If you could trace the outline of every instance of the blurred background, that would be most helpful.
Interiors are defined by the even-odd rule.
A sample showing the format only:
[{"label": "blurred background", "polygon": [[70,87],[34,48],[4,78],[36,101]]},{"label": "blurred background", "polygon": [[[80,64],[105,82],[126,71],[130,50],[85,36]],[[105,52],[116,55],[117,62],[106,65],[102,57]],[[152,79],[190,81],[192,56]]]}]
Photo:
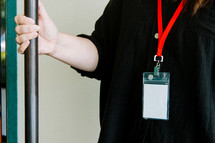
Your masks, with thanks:
[{"label": "blurred background", "polygon": [[[0,134],[0,143],[2,143],[6,142],[6,75],[6,55],[5,46],[6,48],[5,40],[6,34],[5,36],[6,24],[5,18],[6,20],[5,7],[5,0],[0,0],[0,45],[0,65]],[[2,123],[3,121],[3,125]]]}]

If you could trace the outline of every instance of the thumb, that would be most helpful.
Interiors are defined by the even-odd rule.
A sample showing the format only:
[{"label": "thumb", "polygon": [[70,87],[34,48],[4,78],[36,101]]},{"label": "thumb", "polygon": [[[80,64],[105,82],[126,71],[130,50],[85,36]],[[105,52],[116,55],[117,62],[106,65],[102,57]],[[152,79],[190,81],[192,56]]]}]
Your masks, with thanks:
[{"label": "thumb", "polygon": [[49,18],[48,14],[44,6],[40,0],[39,1],[38,12],[38,16],[43,19],[45,19]]}]

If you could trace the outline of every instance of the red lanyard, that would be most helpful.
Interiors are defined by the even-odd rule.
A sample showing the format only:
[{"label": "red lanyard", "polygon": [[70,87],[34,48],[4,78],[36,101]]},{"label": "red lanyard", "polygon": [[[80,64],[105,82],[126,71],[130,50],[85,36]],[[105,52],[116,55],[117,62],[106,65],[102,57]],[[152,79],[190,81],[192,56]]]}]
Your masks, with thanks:
[{"label": "red lanyard", "polygon": [[167,26],[164,32],[163,32],[162,11],[162,4],[161,0],[158,0],[158,12],[157,10],[158,14],[158,37],[159,35],[158,44],[157,55],[155,55],[155,60],[156,62],[156,57],[161,57],[161,62],[163,61],[162,52],[164,45],[164,44],[169,33],[172,28],[172,27],[180,14],[184,6],[184,4],[188,1],[186,0],[181,0],[181,2],[175,12],[173,16]]}]

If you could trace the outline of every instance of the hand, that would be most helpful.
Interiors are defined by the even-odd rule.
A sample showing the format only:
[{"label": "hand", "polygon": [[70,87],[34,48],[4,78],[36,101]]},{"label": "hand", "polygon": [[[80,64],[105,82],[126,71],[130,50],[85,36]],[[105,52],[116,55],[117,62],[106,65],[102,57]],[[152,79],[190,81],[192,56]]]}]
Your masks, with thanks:
[{"label": "hand", "polygon": [[17,34],[16,41],[20,46],[19,45],[18,52],[20,53],[24,53],[25,49],[26,50],[30,43],[30,40],[35,38],[37,37],[39,38],[38,49],[39,54],[43,54],[50,55],[54,54],[56,50],[56,46],[58,38],[59,33],[55,25],[51,19],[49,17],[42,3],[39,0],[38,15],[38,25],[35,25],[35,21],[32,19],[22,15],[18,15],[15,17],[15,21],[17,24],[15,30]]}]

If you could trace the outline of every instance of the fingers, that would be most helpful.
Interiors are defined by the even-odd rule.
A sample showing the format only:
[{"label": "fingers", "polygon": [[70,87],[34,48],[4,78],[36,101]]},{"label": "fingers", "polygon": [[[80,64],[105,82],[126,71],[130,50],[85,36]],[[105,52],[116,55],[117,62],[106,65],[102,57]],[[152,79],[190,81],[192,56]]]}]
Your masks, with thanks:
[{"label": "fingers", "polygon": [[18,35],[21,34],[25,34],[39,31],[40,29],[40,27],[36,25],[20,25],[16,26],[15,30]]},{"label": "fingers", "polygon": [[16,40],[17,44],[19,44],[20,45],[18,49],[19,54],[20,53],[24,53],[24,52],[30,43],[29,40],[36,38],[38,35],[38,33],[37,33],[40,29],[40,27],[36,25],[35,26],[35,22],[34,20],[23,15],[17,15],[15,18],[15,23],[16,21],[17,25],[15,29],[16,33],[18,34],[15,40]]},{"label": "fingers", "polygon": [[18,49],[18,53],[23,54],[25,50],[26,50],[30,43],[30,41],[26,41],[24,42],[20,45]]},{"label": "fingers", "polygon": [[35,21],[32,19],[23,15],[18,15],[15,17],[15,21],[17,25],[31,25],[35,24]]},{"label": "fingers", "polygon": [[22,43],[23,43],[32,39],[36,38],[38,35],[38,33],[36,32],[32,32],[34,33],[24,34],[20,35],[16,37],[16,40],[17,44],[22,45]]}]

